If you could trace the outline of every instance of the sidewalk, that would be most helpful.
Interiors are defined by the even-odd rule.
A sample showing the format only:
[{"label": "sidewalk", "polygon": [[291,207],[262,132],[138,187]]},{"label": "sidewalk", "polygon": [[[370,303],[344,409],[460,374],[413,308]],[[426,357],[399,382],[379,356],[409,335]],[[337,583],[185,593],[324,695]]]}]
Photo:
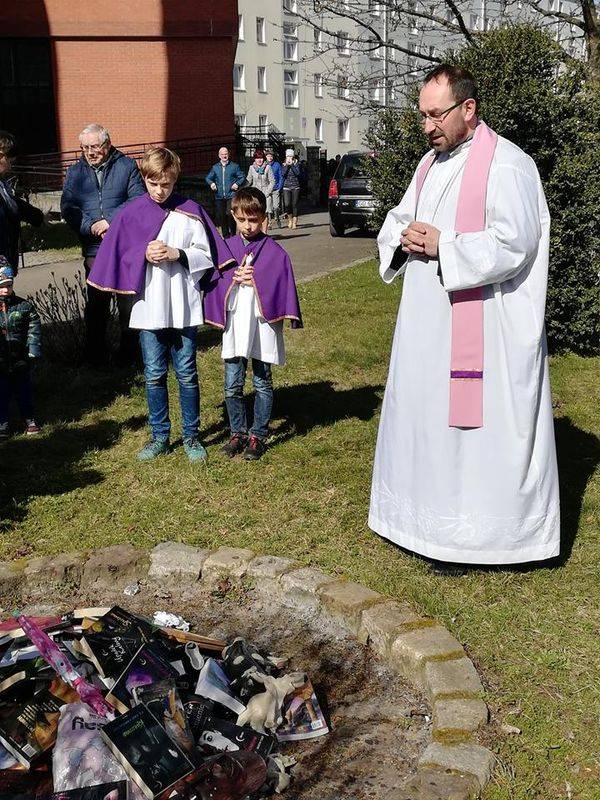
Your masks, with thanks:
[{"label": "sidewalk", "polygon": [[[352,230],[343,237],[331,237],[329,230],[328,212],[324,211],[312,211],[300,217],[298,229],[293,231],[286,228],[271,231],[272,238],[284,247],[291,257],[296,277],[299,282],[319,276],[338,269],[351,263],[374,256],[376,251],[375,238],[364,234],[357,230]],[[25,254],[25,268],[20,269],[16,284],[16,291],[23,296],[32,295],[37,291],[45,288],[52,280],[52,272],[59,283],[65,277],[69,282],[78,271],[82,269],[82,257],[78,255],[65,257],[63,251],[55,251],[51,250]]]}]

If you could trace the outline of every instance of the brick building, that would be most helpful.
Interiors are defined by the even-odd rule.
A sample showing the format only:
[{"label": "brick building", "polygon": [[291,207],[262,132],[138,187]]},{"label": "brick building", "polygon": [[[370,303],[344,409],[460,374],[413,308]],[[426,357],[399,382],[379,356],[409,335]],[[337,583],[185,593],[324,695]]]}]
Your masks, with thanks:
[{"label": "brick building", "polygon": [[86,122],[97,121],[107,126],[116,145],[211,136],[233,137],[234,127],[232,76],[238,29],[237,0],[109,0],[90,2],[83,0],[22,0],[0,4],[0,126],[17,134],[26,153],[77,149],[77,135]]}]

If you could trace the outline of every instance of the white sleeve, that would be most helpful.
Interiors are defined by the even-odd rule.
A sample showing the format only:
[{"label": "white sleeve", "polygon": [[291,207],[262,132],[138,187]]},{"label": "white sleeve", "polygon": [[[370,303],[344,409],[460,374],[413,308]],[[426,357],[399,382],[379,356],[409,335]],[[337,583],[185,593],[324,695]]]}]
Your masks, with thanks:
[{"label": "white sleeve", "polygon": [[391,283],[396,276],[402,274],[406,268],[406,260],[400,269],[396,270],[390,268],[396,250],[400,243],[402,232],[415,218],[416,194],[416,182],[417,170],[399,205],[389,211],[377,238],[380,260],[379,273],[384,282]]},{"label": "white sleeve", "polygon": [[193,231],[189,245],[183,249],[188,259],[189,271],[195,283],[199,281],[206,270],[212,269],[214,265],[212,260],[209,242],[204,225],[198,220],[194,220]]},{"label": "white sleeve", "polygon": [[491,169],[487,204],[487,228],[480,232],[459,234],[452,230],[441,230],[439,245],[439,263],[444,286],[448,292],[503,282],[514,277],[535,257],[541,236],[541,225],[538,193],[541,189],[536,172],[526,172],[518,166],[500,164]]}]

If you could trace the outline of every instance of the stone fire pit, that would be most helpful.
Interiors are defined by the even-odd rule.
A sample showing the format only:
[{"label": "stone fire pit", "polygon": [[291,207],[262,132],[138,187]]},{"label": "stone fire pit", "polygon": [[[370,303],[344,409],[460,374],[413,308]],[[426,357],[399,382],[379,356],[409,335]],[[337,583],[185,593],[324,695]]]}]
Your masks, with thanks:
[{"label": "stone fire pit", "polygon": [[[283,796],[293,800],[463,800],[477,796],[490,777],[494,754],[477,743],[477,730],[487,722],[487,708],[481,697],[483,689],[475,668],[456,639],[443,626],[417,615],[408,607],[361,586],[279,557],[257,556],[250,550],[222,547],[212,552],[176,543],[164,543],[148,553],[124,544],[87,553],[69,553],[58,557],[0,563],[0,603],[6,612],[18,607],[35,614],[63,611],[79,606],[104,606],[116,604],[150,617],[160,609],[184,616],[195,632],[224,639],[238,635],[277,654],[291,657],[291,669],[306,669],[334,729],[329,735],[305,742],[289,743],[283,750],[298,759],[291,788]],[[125,587],[136,587],[134,596],[123,595]]]}]

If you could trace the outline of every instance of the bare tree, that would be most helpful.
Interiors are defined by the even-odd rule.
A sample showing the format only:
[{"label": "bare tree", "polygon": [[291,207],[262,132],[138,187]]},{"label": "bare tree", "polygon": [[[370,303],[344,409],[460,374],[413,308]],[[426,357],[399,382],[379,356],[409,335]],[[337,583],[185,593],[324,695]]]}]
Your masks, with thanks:
[{"label": "bare tree", "polygon": [[330,70],[323,79],[331,94],[355,107],[398,105],[406,89],[438,62],[445,51],[458,48],[466,43],[476,46],[481,35],[491,27],[526,21],[548,28],[569,58],[582,58],[588,61],[592,77],[599,81],[600,71],[597,12],[593,0],[578,0],[568,3],[568,10],[557,0],[489,0],[481,5],[487,6],[486,17],[472,12],[472,6],[453,0],[313,0],[298,0],[295,6],[297,14],[314,36],[314,48],[303,60],[329,58]]}]

